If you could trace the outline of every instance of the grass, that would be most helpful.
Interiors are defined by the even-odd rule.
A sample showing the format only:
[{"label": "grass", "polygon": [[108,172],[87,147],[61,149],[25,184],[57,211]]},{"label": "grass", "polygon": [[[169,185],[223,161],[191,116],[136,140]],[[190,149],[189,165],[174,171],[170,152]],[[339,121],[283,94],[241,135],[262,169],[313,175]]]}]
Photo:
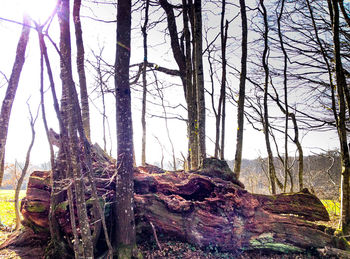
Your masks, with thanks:
[{"label": "grass", "polygon": [[329,222],[325,222],[325,225],[336,229],[338,227],[340,216],[340,204],[338,201],[332,200],[321,200],[328,212],[330,217],[330,221]]},{"label": "grass", "polygon": [[327,210],[330,215],[339,216],[340,214],[340,203],[338,201],[330,200],[322,200],[323,205],[325,206]]},{"label": "grass", "polygon": [[[15,224],[15,208],[14,201],[15,191],[13,190],[0,190],[0,223],[11,229],[14,228]],[[22,199],[25,195],[25,190],[21,190],[20,193],[19,198]]]}]

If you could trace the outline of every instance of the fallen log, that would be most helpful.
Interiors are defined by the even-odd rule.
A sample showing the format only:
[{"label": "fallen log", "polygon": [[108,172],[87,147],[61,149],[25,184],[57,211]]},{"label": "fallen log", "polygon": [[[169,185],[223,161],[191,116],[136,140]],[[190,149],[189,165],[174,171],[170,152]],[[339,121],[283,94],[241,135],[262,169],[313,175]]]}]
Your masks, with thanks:
[{"label": "fallen log", "polygon": [[[332,244],[332,236],[324,232],[325,228],[307,221],[328,220],[328,213],[320,201],[313,195],[306,191],[294,194],[288,194],[274,196],[258,195],[251,194],[234,183],[217,178],[212,178],[192,173],[180,172],[169,172],[162,174],[149,174],[140,172],[135,174],[135,193],[136,214],[139,219],[138,229],[139,233],[151,233],[148,221],[152,222],[156,228],[158,233],[195,244],[201,247],[216,246],[223,251],[267,249],[283,252],[301,252],[307,249],[324,247]],[[299,209],[290,203],[294,198],[299,202],[304,201],[303,206]],[[313,215],[312,208],[316,208],[317,216]],[[282,208],[286,208],[285,213],[281,213]],[[273,203],[277,208],[273,210]]]},{"label": "fallen log", "polygon": [[[319,199],[306,190],[298,193],[289,194],[267,195],[252,194],[244,190],[244,185],[237,180],[224,161],[209,159],[204,161],[202,169],[190,172],[180,171],[167,171],[151,165],[135,168],[134,176],[135,208],[135,217],[138,237],[148,239],[156,234],[164,239],[174,239],[186,241],[200,247],[215,247],[223,251],[234,251],[267,249],[282,252],[302,252],[308,249],[321,249],[325,247],[333,247],[342,248],[342,243],[321,225],[317,225],[312,221],[328,221],[329,217],[327,211]],[[37,171],[32,173],[29,179],[26,197],[22,200],[21,209],[24,219],[23,223],[36,231],[48,231],[48,215],[50,203],[50,181],[51,173],[47,171]],[[112,217],[111,208],[115,195],[115,186],[114,179],[117,173],[116,163],[97,148],[93,146],[94,154],[93,170],[98,193],[105,210],[105,218]],[[63,201],[55,210],[55,214],[63,231],[69,237],[72,232],[67,201]],[[65,192],[71,181],[61,182],[61,191]],[[91,207],[89,188],[87,188],[86,198],[89,210]],[[85,176],[84,181],[89,185]]]},{"label": "fallen log", "polygon": [[[135,216],[138,237],[148,239],[156,232],[161,237],[186,241],[200,247],[214,246],[223,251],[231,251],[265,249],[283,252],[302,252],[309,249],[317,249],[327,247],[334,247],[334,236],[326,232],[324,226],[313,223],[311,221],[329,220],[328,213],[318,198],[305,190],[298,193],[273,195],[275,196],[252,194],[243,189],[244,185],[235,179],[222,179],[218,177],[218,172],[211,174],[206,171],[191,172],[177,171],[169,172],[153,166],[137,167],[134,174],[135,206]],[[36,171],[30,177],[26,196],[22,201],[21,210],[26,225],[43,230],[48,228],[48,214],[50,190],[49,186],[50,172],[42,172]],[[96,162],[94,166],[96,182],[101,200],[105,205],[105,215],[109,218],[111,209],[109,202],[113,201],[115,193],[115,185],[111,179],[115,176],[116,169],[114,164],[105,162],[101,164]],[[56,209],[55,214],[63,230],[67,235],[71,235],[67,202],[63,202]],[[86,196],[89,205],[90,194]]]}]

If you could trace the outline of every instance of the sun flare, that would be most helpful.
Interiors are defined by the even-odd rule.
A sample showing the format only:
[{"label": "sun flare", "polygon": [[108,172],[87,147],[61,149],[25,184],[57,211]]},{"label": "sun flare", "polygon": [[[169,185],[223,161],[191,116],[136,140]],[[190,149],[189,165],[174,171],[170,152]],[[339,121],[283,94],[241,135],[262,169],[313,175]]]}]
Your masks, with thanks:
[{"label": "sun flare", "polygon": [[39,23],[43,22],[47,19],[48,19],[55,7],[56,6],[57,0],[15,0],[17,3],[16,8],[19,8],[16,10],[21,12],[21,13],[29,15],[32,19]]}]

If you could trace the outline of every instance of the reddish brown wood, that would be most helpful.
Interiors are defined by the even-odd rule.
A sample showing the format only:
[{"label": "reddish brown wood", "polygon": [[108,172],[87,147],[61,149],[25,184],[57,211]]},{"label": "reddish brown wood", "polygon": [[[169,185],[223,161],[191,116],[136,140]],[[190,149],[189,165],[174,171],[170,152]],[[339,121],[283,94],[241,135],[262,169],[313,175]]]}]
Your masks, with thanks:
[{"label": "reddish brown wood", "polygon": [[[242,188],[243,185],[215,177],[181,171],[171,172],[166,172],[156,167],[149,165],[136,169],[134,174],[137,233],[148,238],[154,234],[150,222],[154,225],[158,236],[187,241],[200,247],[215,246],[224,251],[229,251],[259,249],[270,249],[283,252],[295,252],[313,248],[320,248],[333,245],[332,236],[324,231],[325,227],[317,225],[309,221],[328,220],[328,213],[318,198],[306,191],[292,194],[282,194],[271,196],[251,194]],[[34,172],[29,181],[27,195],[22,204],[22,212],[29,225],[47,226],[47,211],[49,204],[48,198],[50,193],[48,186],[50,174],[46,172]],[[113,163],[108,164],[95,162],[94,165],[99,195],[109,201],[113,199],[115,186],[112,180],[116,170]],[[63,229],[67,234],[71,233],[67,206],[63,203],[56,211],[56,215]],[[40,212],[31,212],[29,208],[33,203],[41,206],[44,210]],[[91,198],[87,194],[87,199]]]}]

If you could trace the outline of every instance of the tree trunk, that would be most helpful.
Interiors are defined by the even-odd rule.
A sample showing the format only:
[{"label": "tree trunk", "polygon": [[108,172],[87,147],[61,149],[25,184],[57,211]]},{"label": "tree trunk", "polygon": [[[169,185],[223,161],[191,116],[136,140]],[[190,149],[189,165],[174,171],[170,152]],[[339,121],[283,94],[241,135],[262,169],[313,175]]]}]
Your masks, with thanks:
[{"label": "tree trunk", "polygon": [[148,20],[149,4],[149,0],[146,0],[145,5],[145,20],[142,29],[143,38],[144,58],[142,74],[143,89],[142,108],[142,116],[141,120],[142,126],[142,138],[141,163],[143,166],[146,165],[146,135],[147,137],[146,130],[146,113],[147,83],[146,73],[148,57],[147,40],[147,32]]},{"label": "tree trunk", "polygon": [[[68,149],[63,150],[65,157],[63,164],[66,164],[67,172],[67,176],[71,176],[74,181],[74,186],[77,212],[80,229],[81,239],[80,247],[78,252],[80,256],[89,257],[93,258],[94,254],[94,250],[85,201],[85,188],[84,183],[82,180],[82,169],[79,148],[79,141],[77,136],[79,115],[77,113],[81,111],[76,109],[75,99],[77,94],[76,92],[72,74],[71,51],[70,26],[69,18],[70,16],[69,0],[62,0],[58,14],[60,26],[61,77],[62,83],[62,98],[63,104],[61,107],[61,112],[63,115],[63,122],[68,130],[68,141],[64,145],[68,145]],[[73,206],[71,206],[71,214],[74,214]]]},{"label": "tree trunk", "polygon": [[349,149],[347,141],[346,118],[346,111],[345,88],[347,88],[346,80],[344,75],[341,58],[340,51],[339,26],[339,16],[338,1],[334,0],[328,0],[331,15],[332,23],[333,40],[334,46],[335,67],[337,87],[338,101],[339,107],[337,128],[340,144],[342,173],[341,182],[342,180],[341,189],[341,216],[342,230],[344,234],[348,235],[350,232],[350,187],[349,183],[350,177],[350,164]]},{"label": "tree trunk", "polygon": [[221,138],[220,159],[224,161],[225,139],[225,132],[226,112],[226,67],[227,63],[226,56],[226,50],[228,34],[227,32],[228,30],[228,23],[227,19],[224,25],[224,23],[226,4],[225,0],[223,0],[222,6],[221,23],[220,30],[221,42],[222,66],[221,87],[220,95],[221,101]]},{"label": "tree trunk", "polygon": [[84,45],[83,41],[81,23],[80,16],[81,0],[74,0],[73,13],[73,19],[75,27],[75,31],[77,51],[77,56],[76,60],[79,79],[80,92],[81,102],[82,120],[84,129],[86,136],[89,141],[91,140],[90,131],[90,120],[89,105],[87,87],[85,71],[85,67],[84,62],[85,64],[84,53]]},{"label": "tree trunk", "polygon": [[[288,88],[287,84],[288,80],[287,76],[288,62],[288,56],[285,48],[284,45],[283,37],[281,29],[281,21],[283,14],[285,2],[286,1],[282,0],[281,3],[281,7],[280,12],[278,16],[277,22],[278,28],[278,33],[280,44],[281,49],[283,53],[283,65],[284,63],[283,72],[283,79],[284,99],[285,119],[284,140],[284,157],[283,161],[284,171],[284,186],[283,191],[286,192],[288,175],[290,175],[289,167],[288,154],[288,130],[289,118],[288,97]],[[293,187],[292,178],[291,179],[291,188]]]},{"label": "tree trunk", "polygon": [[36,133],[34,128],[38,113],[34,119],[29,106],[28,104],[28,107],[30,115],[30,122],[32,137],[26,155],[25,163],[23,168],[19,179],[18,180],[15,191],[15,207],[16,223],[15,230],[19,230],[20,226],[21,226],[20,219],[20,213],[19,198],[19,194],[25,177],[30,163],[30,156],[32,148],[34,144],[35,136]]},{"label": "tree trunk", "polygon": [[30,32],[30,22],[29,17],[25,16],[23,18],[23,26],[20,38],[17,45],[15,62],[13,66],[11,75],[3,102],[2,103],[0,117],[0,187],[3,179],[5,160],[5,149],[7,137],[9,123],[12,107],[15,97],[18,86],[21,73],[25,60],[25,54]]},{"label": "tree trunk", "polygon": [[[55,162],[54,152],[50,135],[47,123],[44,99],[44,74],[43,76],[44,66],[43,61],[45,60],[46,67],[51,89],[52,97],[54,105],[54,109],[59,122],[61,135],[61,141],[68,134],[65,134],[66,130],[63,126],[63,122],[62,120],[55,88],[55,85],[50,63],[48,56],[43,34],[41,30],[38,30],[38,34],[40,46],[41,54],[43,58],[41,62],[41,80],[40,84],[41,106],[43,121],[50,148],[50,159],[52,171],[52,176],[50,179],[50,187],[51,191],[50,196],[50,203],[48,215],[50,235],[50,245],[51,255],[54,256],[64,257],[68,250],[68,245],[65,241],[57,219],[54,214],[54,210],[58,204],[64,201],[64,194],[60,190],[58,182],[62,180],[67,173],[60,158],[63,158],[63,151]],[[75,240],[74,245],[75,254],[77,254],[78,239],[77,231],[75,231],[74,236]],[[68,197],[71,197],[71,191],[69,187],[68,192]],[[75,223],[75,219],[70,221]]]},{"label": "tree trunk", "polygon": [[133,139],[131,109],[131,100],[129,78],[130,48],[131,18],[131,0],[120,0],[117,5],[117,28],[116,51],[115,74],[116,104],[117,141],[118,148],[117,155],[117,162],[118,174],[116,178],[116,182],[115,213],[116,217],[115,226],[115,239],[118,258],[131,258],[136,250],[135,223],[133,205]]},{"label": "tree trunk", "polygon": [[244,116],[245,87],[246,83],[247,68],[248,42],[248,32],[247,21],[245,0],[240,0],[240,5],[242,25],[242,45],[241,68],[239,89],[239,93],[237,113],[237,129],[236,146],[236,150],[234,164],[234,172],[239,180],[241,166],[243,146]]},{"label": "tree trunk", "polygon": [[263,125],[264,131],[265,141],[268,157],[268,172],[270,183],[271,193],[274,194],[276,193],[276,175],[275,171],[272,151],[269,137],[270,131],[269,127],[268,102],[267,98],[268,96],[269,74],[269,69],[267,59],[268,61],[268,48],[269,50],[268,41],[268,34],[269,28],[266,8],[265,8],[264,4],[264,0],[260,0],[260,3],[263,10],[264,28],[265,29],[264,34],[264,49],[262,58],[262,62],[265,74],[264,89],[264,100],[263,105],[264,109],[263,116]]},{"label": "tree trunk", "polygon": [[[179,39],[173,7],[167,0],[159,0],[159,3],[164,10],[167,16],[168,28],[171,41],[171,46],[174,58],[179,68],[181,81],[182,81],[187,107],[188,119],[187,123],[188,145],[188,161],[189,169],[193,169],[198,168],[199,153],[198,148],[198,125],[197,121],[198,117],[197,112],[198,109],[197,104],[197,96],[196,83],[193,79],[192,63],[191,42],[190,31],[188,26],[190,13],[189,6],[190,4],[185,0],[182,1],[183,5],[183,38]],[[180,40],[185,42],[181,42],[181,48],[180,45]]]},{"label": "tree trunk", "polygon": [[[188,164],[190,170],[198,168],[199,164],[198,163],[199,156],[198,143],[198,113],[197,92],[197,88],[195,77],[195,67],[193,64],[195,61],[194,49],[192,52],[191,49],[191,35],[189,27],[189,21],[191,17],[191,7],[189,1],[183,0],[183,18],[184,30],[185,50],[184,50],[186,66],[186,95],[187,109],[188,119],[187,123],[189,144],[188,142],[189,149],[189,153]],[[194,47],[194,42],[192,42]]]},{"label": "tree trunk", "polygon": [[193,33],[194,49],[194,62],[195,66],[194,68],[196,88],[197,110],[197,132],[199,157],[198,159],[200,165],[206,157],[206,124],[205,99],[204,74],[203,70],[202,45],[202,13],[201,0],[194,0],[194,29]]}]

